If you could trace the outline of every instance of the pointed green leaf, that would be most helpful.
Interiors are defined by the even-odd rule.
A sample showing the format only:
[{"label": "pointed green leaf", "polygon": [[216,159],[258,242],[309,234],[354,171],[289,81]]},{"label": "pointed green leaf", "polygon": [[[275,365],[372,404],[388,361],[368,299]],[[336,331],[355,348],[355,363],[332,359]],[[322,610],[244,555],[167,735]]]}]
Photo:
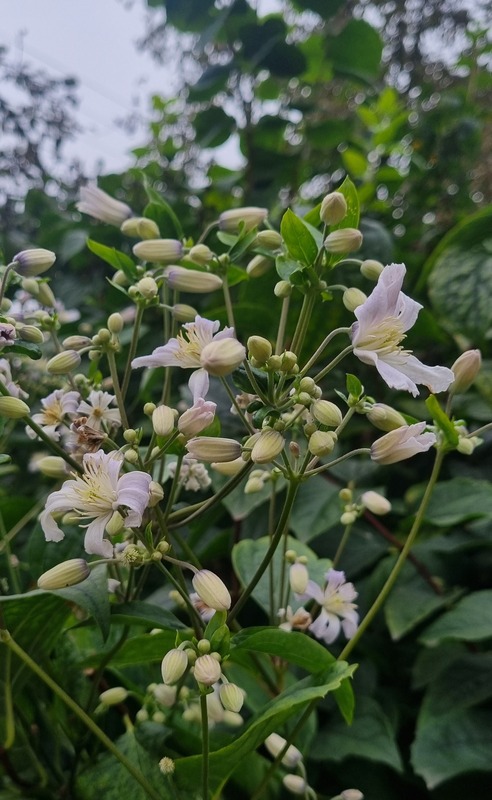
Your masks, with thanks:
[{"label": "pointed green leaf", "polygon": [[113,247],[109,247],[88,238],[87,243],[88,248],[96,255],[109,264],[116,270],[122,270],[129,279],[133,281],[137,278],[136,266],[133,261],[129,256]]},{"label": "pointed green leaf", "polygon": [[307,266],[314,264],[318,254],[318,248],[314,238],[303,221],[298,217],[288,208],[282,219],[280,229],[282,237],[289,252],[292,258]]}]

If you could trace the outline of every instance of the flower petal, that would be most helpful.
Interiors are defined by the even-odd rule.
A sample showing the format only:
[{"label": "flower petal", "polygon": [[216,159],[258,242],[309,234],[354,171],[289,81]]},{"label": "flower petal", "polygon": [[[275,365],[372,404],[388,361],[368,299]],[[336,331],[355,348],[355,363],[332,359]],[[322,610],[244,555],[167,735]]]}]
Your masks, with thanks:
[{"label": "flower petal", "polygon": [[95,519],[88,525],[85,536],[84,543],[84,547],[87,553],[100,555],[105,558],[112,558],[113,554],[113,546],[110,541],[104,539],[105,528],[113,513],[100,516]]}]

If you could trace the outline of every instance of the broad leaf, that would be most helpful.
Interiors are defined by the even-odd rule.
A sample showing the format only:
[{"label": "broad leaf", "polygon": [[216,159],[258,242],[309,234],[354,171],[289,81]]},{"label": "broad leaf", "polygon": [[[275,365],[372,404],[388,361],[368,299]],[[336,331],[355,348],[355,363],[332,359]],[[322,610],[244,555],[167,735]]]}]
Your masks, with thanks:
[{"label": "broad leaf", "polygon": [[116,270],[122,270],[129,279],[133,281],[137,278],[136,266],[131,258],[122,252],[113,247],[109,247],[88,238],[87,243],[88,248],[96,255],[110,265]]},{"label": "broad leaf", "polygon": [[482,590],[470,594],[457,603],[455,607],[443,615],[427,628],[421,636],[421,640],[425,645],[433,647],[444,641],[453,640],[461,640],[474,642],[492,638],[492,590]]},{"label": "broad leaf", "polygon": [[318,248],[315,239],[303,221],[298,217],[289,209],[287,209],[281,221],[280,232],[291,257],[306,266],[314,264],[318,254]]}]

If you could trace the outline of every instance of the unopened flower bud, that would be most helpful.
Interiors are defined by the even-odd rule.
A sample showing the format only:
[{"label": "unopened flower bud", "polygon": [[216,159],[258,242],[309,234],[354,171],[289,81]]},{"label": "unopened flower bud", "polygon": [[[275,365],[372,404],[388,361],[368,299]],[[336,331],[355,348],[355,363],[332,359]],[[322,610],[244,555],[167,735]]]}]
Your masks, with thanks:
[{"label": "unopened flower bud", "polygon": [[351,287],[344,291],[342,298],[343,303],[346,309],[352,312],[354,311],[368,299],[364,292],[355,287]]},{"label": "unopened flower bud", "polygon": [[377,463],[384,465],[392,464],[411,457],[419,453],[428,451],[436,442],[436,437],[434,433],[425,431],[426,425],[425,421],[392,430],[381,437],[374,442],[371,447],[371,459]]},{"label": "unopened flower bud", "polygon": [[220,679],[221,671],[221,665],[211,654],[205,654],[197,658],[194,665],[194,676],[197,682],[210,687]]},{"label": "unopened flower bud", "polygon": [[188,258],[193,262],[201,266],[205,266],[213,259],[214,255],[213,251],[205,244],[197,244],[191,248],[188,254]]},{"label": "unopened flower bud", "polygon": [[375,260],[367,259],[362,262],[360,266],[360,272],[366,279],[374,281],[378,280],[380,275],[384,268],[384,265],[380,262]]},{"label": "unopened flower bud", "polygon": [[180,322],[193,322],[197,315],[197,311],[192,306],[185,304],[175,304],[172,308],[171,312],[174,319]]},{"label": "unopened flower bud", "polygon": [[226,710],[236,712],[236,713],[240,712],[244,702],[244,693],[236,684],[230,683],[222,684],[219,691],[220,700],[223,706]]},{"label": "unopened flower bud", "polygon": [[111,282],[117,286],[127,286],[130,281],[125,272],[121,270],[117,270],[112,277]]},{"label": "unopened flower bud", "polygon": [[388,405],[380,403],[375,403],[367,413],[367,417],[374,426],[380,430],[389,431],[405,426],[407,423],[403,415]]},{"label": "unopened flower bud", "polygon": [[173,409],[164,405],[156,407],[152,414],[152,423],[154,432],[157,436],[166,437],[172,433],[175,427],[175,417]]},{"label": "unopened flower bud", "polygon": [[309,393],[307,394],[312,394],[316,387],[315,381],[310,377],[305,377],[300,380],[299,386],[299,391]]},{"label": "unopened flower bud", "polygon": [[168,264],[180,259],[184,250],[180,241],[172,239],[163,239],[158,238],[154,239],[147,239],[138,243],[132,247],[135,257],[144,261]]},{"label": "unopened flower bud", "polygon": [[128,205],[113,198],[105,192],[96,186],[90,184],[81,188],[80,193],[81,200],[77,204],[77,208],[80,212],[88,214],[93,217],[104,222],[118,226],[122,224],[124,220],[132,215],[132,210]]},{"label": "unopened flower bud", "polygon": [[36,462],[36,466],[43,475],[53,478],[58,479],[67,477],[67,465],[64,459],[58,456],[44,456]]},{"label": "unopened flower bud", "polygon": [[16,262],[16,272],[21,275],[27,277],[33,277],[45,272],[53,265],[56,259],[55,253],[49,250],[38,248],[22,250],[14,257],[13,262]]},{"label": "unopened flower bud", "polygon": [[304,778],[299,775],[293,774],[288,774],[283,777],[282,781],[285,788],[294,795],[305,796],[308,788],[308,784]]},{"label": "unopened flower bud", "polygon": [[255,359],[258,365],[261,365],[265,364],[272,354],[272,345],[266,338],[259,336],[251,336],[248,338],[247,345],[249,355]]},{"label": "unopened flower bud", "polygon": [[30,294],[35,297],[39,294],[39,282],[34,278],[23,278],[21,283],[22,289]]},{"label": "unopened flower bud", "polygon": [[251,476],[247,481],[244,488],[244,494],[247,495],[257,493],[263,490],[264,486],[264,481],[260,478]]},{"label": "unopened flower bud", "polygon": [[251,458],[254,463],[267,463],[275,459],[282,451],[284,447],[285,441],[281,433],[274,430],[262,430],[258,438],[254,444],[251,453]]},{"label": "unopened flower bud", "polygon": [[231,373],[239,366],[246,357],[246,351],[243,345],[237,339],[230,337],[220,339],[216,339],[208,344],[202,349],[200,357],[200,364],[209,374],[220,377]]},{"label": "unopened flower bud", "polygon": [[113,706],[122,703],[126,700],[128,696],[128,692],[126,688],[120,686],[116,686],[104,691],[99,695],[99,702],[106,706]]},{"label": "unopened flower bud", "polygon": [[199,294],[211,292],[221,288],[223,283],[222,278],[215,274],[173,265],[166,269],[164,275],[169,286],[173,289],[186,292]]},{"label": "unopened flower bud", "polygon": [[108,317],[107,324],[108,328],[112,334],[119,334],[123,330],[124,324],[124,320],[121,314],[117,312],[115,312]]},{"label": "unopened flower bud", "polygon": [[341,524],[345,526],[352,525],[356,520],[358,515],[355,510],[349,510],[351,511],[346,511],[341,515],[340,520]]},{"label": "unopened flower bud", "polygon": [[347,203],[344,195],[340,192],[334,191],[325,196],[321,202],[320,213],[320,218],[326,225],[335,225],[341,222],[345,217],[347,213]]},{"label": "unopened flower bud", "polygon": [[341,501],[345,503],[349,503],[352,502],[353,497],[353,493],[351,489],[347,487],[344,488],[339,491],[339,497]]},{"label": "unopened flower bud", "polygon": [[356,789],[346,789],[341,792],[339,796],[340,800],[364,800],[364,796],[362,792]]},{"label": "unopened flower bud", "polygon": [[327,455],[333,451],[337,441],[336,435],[332,432],[326,432],[318,430],[313,433],[309,438],[308,447],[309,451],[315,456],[321,457],[322,456]]},{"label": "unopened flower bud", "polygon": [[219,217],[219,228],[224,231],[237,232],[242,223],[246,231],[250,230],[254,227],[261,224],[267,218],[268,210],[264,208],[254,207],[244,207],[224,211]]},{"label": "unopened flower bud", "polygon": [[338,427],[342,422],[343,417],[339,408],[333,403],[324,399],[320,399],[313,402],[310,409],[314,418],[323,425],[330,427]]},{"label": "unopened flower bud", "polygon": [[274,370],[276,371],[281,369],[282,365],[282,357],[279,355],[272,355],[268,360],[266,365],[270,370]]},{"label": "unopened flower bud", "polygon": [[289,281],[282,280],[277,282],[274,288],[274,292],[275,296],[283,299],[289,297],[292,292],[292,286]]},{"label": "unopened flower bud", "polygon": [[455,376],[454,382],[452,383],[451,390],[455,393],[465,393],[474,381],[480,370],[482,360],[480,350],[476,349],[463,352],[454,363],[451,368]]},{"label": "unopened flower bud", "polygon": [[205,437],[195,437],[189,440],[185,446],[191,456],[199,460],[203,460],[209,462],[226,462],[235,460],[241,455],[241,445],[236,441],[232,439],[219,437]]},{"label": "unopened flower bud", "polygon": [[285,351],[281,356],[281,370],[285,372],[291,372],[297,365],[297,356],[294,352],[290,351]]},{"label": "unopened flower bud", "polygon": [[309,579],[309,573],[307,567],[302,563],[296,562],[289,568],[289,580],[292,591],[297,594],[303,594],[307,587]]},{"label": "unopened flower bud", "polygon": [[19,328],[19,335],[22,340],[38,344],[44,343],[44,337],[42,332],[36,326],[32,325],[25,325]]},{"label": "unopened flower bud", "polygon": [[180,417],[178,421],[178,430],[187,438],[193,437],[205,430],[213,421],[215,416],[216,404],[210,401],[205,401],[200,397],[193,407],[184,412]]},{"label": "unopened flower bud", "polygon": [[459,437],[458,443],[456,448],[459,453],[466,455],[470,455],[474,452],[475,448],[481,444],[482,440],[477,437]]},{"label": "unopened flower bud", "polygon": [[121,232],[125,235],[145,240],[152,239],[158,239],[160,236],[160,231],[158,225],[154,220],[144,217],[131,217],[123,222],[120,227]]},{"label": "unopened flower bud", "polygon": [[221,579],[214,573],[206,569],[197,571],[192,579],[192,583],[195,590],[203,602],[209,607],[219,611],[225,611],[229,609],[231,605],[231,597],[227,588]]},{"label": "unopened flower bud", "polygon": [[140,295],[147,300],[153,299],[157,296],[159,291],[158,286],[154,278],[148,276],[139,280],[135,286],[135,288]]},{"label": "unopened flower bud", "polygon": [[385,515],[391,511],[391,503],[382,495],[374,491],[367,491],[362,494],[361,499],[361,503],[371,512],[376,515]]},{"label": "unopened flower bud", "polygon": [[268,272],[273,266],[274,261],[270,258],[262,255],[256,255],[251,259],[246,268],[246,273],[252,278],[257,278],[262,276]]},{"label": "unopened flower bud", "polygon": [[156,408],[156,404],[152,402],[148,402],[144,404],[143,411],[144,414],[151,417]]},{"label": "unopened flower bud", "polygon": [[30,408],[24,401],[19,398],[8,396],[0,396],[0,416],[15,420],[20,419],[30,414]]},{"label": "unopened flower bud", "polygon": [[46,590],[53,590],[60,589],[77,584],[85,580],[89,576],[90,572],[89,566],[84,559],[77,558],[68,560],[57,565],[44,573],[39,577],[37,583],[39,589]]},{"label": "unopened flower bud", "polygon": [[73,335],[68,337],[63,340],[62,344],[65,349],[74,350],[78,351],[82,349],[91,345],[91,339],[87,336],[77,335]]},{"label": "unopened flower bud", "polygon": [[258,233],[255,241],[255,245],[268,249],[272,250],[276,250],[280,248],[282,244],[282,236],[277,231],[271,230],[263,230]]},{"label": "unopened flower bud", "polygon": [[[264,744],[266,748],[273,757],[276,758],[286,745],[286,740],[277,733],[271,733],[265,740]],[[281,763],[289,769],[294,769],[303,759],[302,753],[293,745],[289,745],[289,746],[282,758]]]},{"label": "unopened flower bud", "polygon": [[47,372],[54,375],[63,375],[69,373],[80,365],[81,361],[81,357],[79,353],[74,350],[67,350],[52,357],[48,362],[46,366]]},{"label": "unopened flower bud", "polygon": [[232,461],[226,462],[211,463],[211,467],[218,472],[223,475],[229,476],[233,476],[243,469],[245,465],[242,457],[238,457]]},{"label": "unopened flower bud", "polygon": [[344,228],[332,232],[327,236],[324,242],[325,249],[331,253],[348,253],[358,250],[362,244],[363,237],[360,231],[354,228]]},{"label": "unopened flower bud", "polygon": [[188,668],[189,664],[187,655],[184,651],[176,648],[169,651],[164,657],[161,664],[161,671],[163,683],[171,686],[179,681]]}]

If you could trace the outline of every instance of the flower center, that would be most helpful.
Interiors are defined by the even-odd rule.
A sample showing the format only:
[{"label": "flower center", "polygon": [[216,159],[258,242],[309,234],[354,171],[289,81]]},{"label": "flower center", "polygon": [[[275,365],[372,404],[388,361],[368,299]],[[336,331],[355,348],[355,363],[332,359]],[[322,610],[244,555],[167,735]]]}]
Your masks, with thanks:
[{"label": "flower center", "polygon": [[200,367],[200,357],[202,349],[207,343],[200,334],[195,325],[190,325],[186,332],[186,337],[181,331],[177,333],[177,338],[179,345],[179,349],[176,353],[176,358],[187,366],[192,362],[194,366]]},{"label": "flower center", "polygon": [[49,406],[44,409],[44,425],[49,426],[58,424],[63,421],[64,411],[62,404],[59,400],[54,400]]},{"label": "flower center", "polygon": [[406,338],[402,325],[399,319],[393,316],[390,316],[383,319],[377,326],[367,331],[364,338],[357,346],[359,348],[377,352],[381,355],[392,353],[403,349],[400,345],[401,341]]},{"label": "flower center", "polygon": [[112,510],[117,498],[117,493],[107,473],[103,470],[90,464],[86,466],[87,472],[81,477],[77,477],[76,482],[75,492],[77,496],[77,504],[74,511],[82,517],[89,517],[98,516]]}]

